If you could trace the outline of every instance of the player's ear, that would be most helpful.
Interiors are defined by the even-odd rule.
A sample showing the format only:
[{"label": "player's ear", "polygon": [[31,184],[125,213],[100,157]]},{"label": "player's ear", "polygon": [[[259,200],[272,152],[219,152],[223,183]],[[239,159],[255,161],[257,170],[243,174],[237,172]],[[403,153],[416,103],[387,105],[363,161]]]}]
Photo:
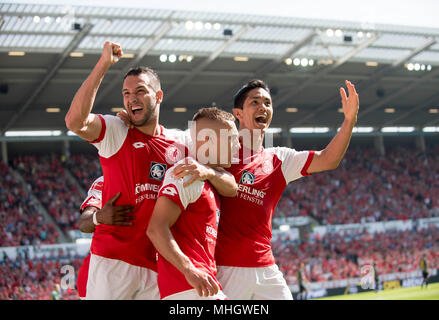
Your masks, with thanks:
[{"label": "player's ear", "polygon": [[243,110],[239,108],[234,108],[233,111],[234,116],[240,121],[242,120],[242,118]]},{"label": "player's ear", "polygon": [[156,104],[161,104],[161,103],[163,100],[163,92],[162,90],[158,90],[156,93]]}]

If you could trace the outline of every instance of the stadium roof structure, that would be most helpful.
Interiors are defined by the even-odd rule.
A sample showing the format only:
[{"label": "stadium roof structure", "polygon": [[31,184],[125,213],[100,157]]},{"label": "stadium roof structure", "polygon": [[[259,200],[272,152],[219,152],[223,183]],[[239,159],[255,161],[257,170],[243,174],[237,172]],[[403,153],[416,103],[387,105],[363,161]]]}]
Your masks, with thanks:
[{"label": "stadium roof structure", "polygon": [[213,105],[231,110],[233,94],[247,81],[254,78],[263,79],[271,87],[275,111],[272,127],[287,129],[297,127],[322,127],[337,128],[342,122],[339,89],[347,78],[354,83],[360,96],[360,111],[357,126],[380,128],[387,126],[439,126],[439,28],[414,27],[269,16],[138,8],[12,3],[1,3],[0,9],[0,133],[10,130],[65,130],[64,117],[75,93],[96,63],[106,40],[120,43],[126,56],[109,70],[100,88],[93,111],[97,113],[112,113],[123,106],[121,92],[122,77],[129,68],[138,65],[148,65],[158,72],[165,93],[160,116],[167,127],[186,128],[187,122],[198,108]]}]

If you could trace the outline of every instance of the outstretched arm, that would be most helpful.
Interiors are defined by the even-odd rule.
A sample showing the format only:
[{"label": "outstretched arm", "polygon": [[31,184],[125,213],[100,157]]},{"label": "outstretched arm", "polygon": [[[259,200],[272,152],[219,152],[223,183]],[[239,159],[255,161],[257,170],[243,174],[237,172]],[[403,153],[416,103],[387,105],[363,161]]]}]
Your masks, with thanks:
[{"label": "outstretched arm", "polygon": [[352,131],[356,123],[359,106],[359,98],[354,86],[352,83],[346,80],[349,96],[347,96],[344,88],[340,88],[340,93],[342,102],[342,106],[345,117],[345,119],[339,131],[325,149],[316,152],[310,165],[307,171],[308,173],[312,173],[336,169],[344,156],[350,142]]},{"label": "outstretched arm", "polygon": [[114,43],[107,41],[104,46],[101,56],[99,60],[88,77],[77,92],[74,97],[68,112],[65,117],[66,126],[84,140],[89,141],[94,141],[99,137],[102,127],[100,120],[96,115],[91,113],[93,105],[97,92],[106,72],[112,65],[116,63],[122,54],[122,50],[120,46]]},{"label": "outstretched arm", "polygon": [[170,228],[177,220],[181,213],[180,207],[167,197],[162,196],[157,199],[147,230],[147,234],[157,250],[164,258],[178,269],[185,277],[189,284],[195,288],[199,296],[207,296],[216,294],[219,290],[218,285],[209,274],[196,268],[191,261],[181,250],[178,244],[171,233]]}]

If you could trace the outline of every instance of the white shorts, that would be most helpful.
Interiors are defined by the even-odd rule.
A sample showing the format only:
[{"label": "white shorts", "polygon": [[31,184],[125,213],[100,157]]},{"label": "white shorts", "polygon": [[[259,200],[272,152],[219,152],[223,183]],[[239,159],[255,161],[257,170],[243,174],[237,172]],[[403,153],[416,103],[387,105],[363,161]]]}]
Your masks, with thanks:
[{"label": "white shorts", "polygon": [[163,300],[227,300],[228,298],[221,290],[216,294],[212,296],[204,297],[200,297],[195,289],[191,289],[185,291],[179,292],[168,296],[162,299]]},{"label": "white shorts", "polygon": [[160,297],[157,282],[157,273],[149,269],[129,264],[123,261],[102,257],[91,253],[85,300],[159,300]]},{"label": "white shorts", "polygon": [[216,268],[218,269],[216,277],[222,286],[223,291],[230,300],[293,300],[292,294],[281,272],[276,264],[266,267],[247,268],[241,267],[219,266]]}]

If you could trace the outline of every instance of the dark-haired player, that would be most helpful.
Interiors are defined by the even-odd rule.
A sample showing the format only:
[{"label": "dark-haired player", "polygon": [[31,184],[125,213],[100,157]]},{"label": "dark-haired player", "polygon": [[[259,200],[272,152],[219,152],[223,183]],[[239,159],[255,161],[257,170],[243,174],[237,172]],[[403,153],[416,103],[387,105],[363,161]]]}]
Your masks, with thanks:
[{"label": "dark-haired player", "polygon": [[[186,147],[176,141],[177,138],[159,124],[159,111],[163,96],[159,77],[152,69],[144,67],[131,68],[124,77],[122,91],[124,106],[134,127],[129,129],[118,117],[110,115],[98,115],[91,112],[97,92],[104,77],[109,68],[118,61],[122,54],[122,48],[117,44],[107,41],[104,45],[100,59],[75,95],[65,119],[67,127],[83,139],[93,144],[98,150],[105,181],[102,196],[102,202],[107,203],[109,199],[120,193],[115,205],[130,205],[134,207],[132,214],[135,218],[131,221],[132,225],[122,226],[108,225],[96,215],[94,232],[91,245],[91,254],[87,285],[86,299],[158,299],[156,254],[153,245],[145,233],[157,196],[158,191],[167,169],[188,153]],[[221,195],[224,190],[235,193],[233,177],[224,174],[218,175],[211,170],[206,169],[203,178],[210,180]]]},{"label": "dark-haired player", "polygon": [[227,170],[233,174],[238,184],[238,197],[221,197],[222,214],[219,227],[216,251],[218,270],[218,279],[222,285],[224,293],[231,299],[273,299],[277,300],[292,299],[292,295],[282,274],[275,263],[271,247],[272,230],[271,219],[276,206],[288,183],[310,174],[337,168],[348,147],[359,108],[359,99],[353,84],[346,80],[349,97],[343,88],[340,88],[341,101],[345,119],[339,131],[326,148],[320,151],[298,151],[284,147],[269,148],[264,149],[262,145],[264,135],[270,124],[273,116],[273,108],[270,90],[262,80],[253,80],[244,85],[235,95],[233,112],[239,123],[242,148],[239,153],[239,163],[234,164]]}]

